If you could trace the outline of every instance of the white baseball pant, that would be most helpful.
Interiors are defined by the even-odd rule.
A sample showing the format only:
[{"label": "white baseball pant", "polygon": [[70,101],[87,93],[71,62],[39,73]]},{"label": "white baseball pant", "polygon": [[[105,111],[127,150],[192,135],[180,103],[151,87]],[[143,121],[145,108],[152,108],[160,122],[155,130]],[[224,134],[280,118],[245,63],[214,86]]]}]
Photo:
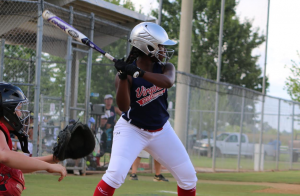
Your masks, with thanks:
[{"label": "white baseball pant", "polygon": [[166,167],[177,181],[179,187],[185,190],[190,190],[196,186],[197,179],[195,170],[187,153],[185,148],[168,121],[164,125],[162,130],[157,132],[149,132],[132,125],[121,117],[120,118],[114,128],[114,133],[112,151],[111,157],[108,169],[102,178],[107,184],[114,188],[119,188],[124,181],[134,161],[143,149],[151,154],[153,158]]}]

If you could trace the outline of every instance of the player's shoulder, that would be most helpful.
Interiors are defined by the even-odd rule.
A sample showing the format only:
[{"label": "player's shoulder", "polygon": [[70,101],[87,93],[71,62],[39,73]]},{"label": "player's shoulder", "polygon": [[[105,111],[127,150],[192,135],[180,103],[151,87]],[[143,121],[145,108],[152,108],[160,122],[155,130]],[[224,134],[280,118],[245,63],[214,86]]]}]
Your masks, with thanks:
[{"label": "player's shoulder", "polygon": [[163,68],[163,72],[168,71],[174,71],[175,73],[175,67],[172,63],[168,62],[164,64]]},{"label": "player's shoulder", "polygon": [[166,66],[176,67],[170,62],[167,62],[163,65]]}]

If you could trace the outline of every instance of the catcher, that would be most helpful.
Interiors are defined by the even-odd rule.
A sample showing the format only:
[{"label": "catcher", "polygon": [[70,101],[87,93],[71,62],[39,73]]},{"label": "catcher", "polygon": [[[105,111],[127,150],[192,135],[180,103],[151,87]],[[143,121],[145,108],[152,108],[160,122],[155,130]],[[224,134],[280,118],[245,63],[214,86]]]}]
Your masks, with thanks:
[{"label": "catcher", "polygon": [[[68,142],[64,142],[61,145],[62,140],[60,138],[56,147],[58,151],[57,156],[51,155],[40,157],[30,157],[18,152],[12,151],[12,142],[10,138],[10,132],[16,135],[20,142],[22,151],[28,154],[27,127],[26,123],[29,121],[30,112],[24,109],[28,102],[28,100],[20,88],[16,86],[6,83],[0,83],[0,196],[20,196],[24,189],[25,183],[23,173],[28,173],[40,170],[45,170],[50,173],[56,173],[60,174],[58,181],[63,180],[67,173],[65,168],[61,164],[56,164],[63,158],[68,156],[72,157],[74,155],[71,151],[74,145],[64,147]],[[69,138],[69,142],[73,140],[72,138]],[[73,139],[77,142],[79,140]],[[65,150],[65,152],[61,151]]]}]

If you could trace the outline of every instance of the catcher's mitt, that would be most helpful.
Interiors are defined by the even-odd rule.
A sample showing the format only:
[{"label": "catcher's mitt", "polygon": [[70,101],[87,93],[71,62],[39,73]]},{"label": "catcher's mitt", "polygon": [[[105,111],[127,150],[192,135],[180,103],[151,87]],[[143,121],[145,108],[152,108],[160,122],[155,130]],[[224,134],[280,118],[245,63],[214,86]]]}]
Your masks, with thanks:
[{"label": "catcher's mitt", "polygon": [[59,132],[57,140],[53,148],[53,154],[58,160],[63,161],[63,160],[68,158],[75,159],[82,158],[88,155],[94,150],[95,146],[95,141],[93,133],[87,125],[80,122],[78,122],[73,125],[67,125],[63,130]]}]

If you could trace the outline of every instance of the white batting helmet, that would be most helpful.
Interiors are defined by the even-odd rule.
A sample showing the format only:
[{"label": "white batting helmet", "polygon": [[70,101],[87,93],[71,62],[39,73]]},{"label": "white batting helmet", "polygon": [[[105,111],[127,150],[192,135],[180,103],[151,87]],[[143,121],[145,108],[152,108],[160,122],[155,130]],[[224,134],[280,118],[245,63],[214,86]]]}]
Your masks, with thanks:
[{"label": "white batting helmet", "polygon": [[[159,45],[164,45],[164,46],[177,44],[177,42],[170,40],[166,32],[162,27],[157,24],[150,22],[143,22],[135,26],[131,32],[129,41],[131,45],[135,46],[137,48],[143,52],[147,55],[152,57],[156,57],[160,62],[159,55],[163,55],[159,53]],[[165,49],[164,61],[167,62],[172,56],[174,52],[174,50],[169,50]]]}]

